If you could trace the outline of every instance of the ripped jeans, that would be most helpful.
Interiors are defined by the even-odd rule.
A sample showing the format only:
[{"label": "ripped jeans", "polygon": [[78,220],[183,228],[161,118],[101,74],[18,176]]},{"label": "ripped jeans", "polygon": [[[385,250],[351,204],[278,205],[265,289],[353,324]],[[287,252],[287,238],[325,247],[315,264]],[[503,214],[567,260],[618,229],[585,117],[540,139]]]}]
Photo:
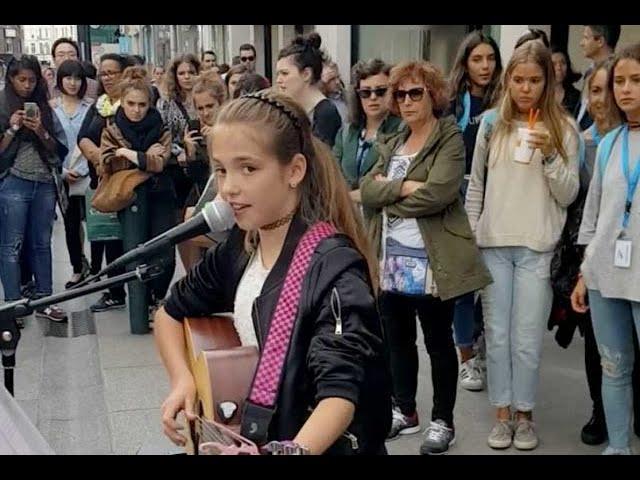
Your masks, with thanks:
[{"label": "ripped jeans", "polygon": [[602,384],[602,394],[610,447],[623,449],[630,445],[630,429],[632,398],[632,373],[634,366],[633,325],[640,333],[640,302],[635,302],[619,299],[601,297],[598,290],[589,290],[589,300],[595,337],[601,357],[602,371],[603,375]]},{"label": "ripped jeans", "polygon": [[[24,249],[36,282],[36,296],[49,296],[52,292],[52,265],[51,240],[56,202],[55,184],[31,181],[8,175],[0,184],[0,255],[0,276],[4,291],[5,301],[17,300],[21,298],[20,287],[21,276],[20,267],[20,252]],[[25,235],[28,239],[28,244],[24,244]]]}]

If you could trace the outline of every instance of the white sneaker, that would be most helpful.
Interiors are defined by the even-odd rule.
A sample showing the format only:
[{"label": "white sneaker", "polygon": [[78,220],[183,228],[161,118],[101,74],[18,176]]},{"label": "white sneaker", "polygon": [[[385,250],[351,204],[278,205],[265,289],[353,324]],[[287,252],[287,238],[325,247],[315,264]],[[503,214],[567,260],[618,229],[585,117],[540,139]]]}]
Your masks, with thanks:
[{"label": "white sneaker", "polygon": [[482,391],[485,385],[483,372],[476,366],[475,357],[461,364],[459,375],[460,375],[460,384],[462,388],[471,391]]},{"label": "white sneaker", "polygon": [[602,455],[634,455],[629,446],[623,449],[615,448],[608,446],[602,453]]}]

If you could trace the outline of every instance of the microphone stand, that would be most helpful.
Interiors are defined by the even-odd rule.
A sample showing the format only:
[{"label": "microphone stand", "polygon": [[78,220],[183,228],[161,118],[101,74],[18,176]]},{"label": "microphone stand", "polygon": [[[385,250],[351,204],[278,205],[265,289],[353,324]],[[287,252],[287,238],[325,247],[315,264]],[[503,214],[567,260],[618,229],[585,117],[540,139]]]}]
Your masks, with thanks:
[{"label": "microphone stand", "polygon": [[4,371],[4,386],[12,396],[14,393],[14,371],[16,363],[15,355],[21,334],[16,323],[16,318],[32,314],[36,309],[63,302],[114,287],[123,285],[131,281],[137,280],[144,283],[161,275],[165,266],[160,262],[150,265],[140,265],[136,269],[120,275],[79,288],[33,300],[29,299],[23,299],[9,302],[0,306],[0,348],[2,355],[2,364]]}]

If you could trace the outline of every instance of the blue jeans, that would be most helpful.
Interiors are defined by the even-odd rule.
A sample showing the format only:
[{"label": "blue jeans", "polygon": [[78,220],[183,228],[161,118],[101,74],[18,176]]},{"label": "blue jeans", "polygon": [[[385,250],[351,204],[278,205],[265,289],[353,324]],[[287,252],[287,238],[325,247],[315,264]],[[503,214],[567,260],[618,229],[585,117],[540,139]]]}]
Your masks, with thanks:
[{"label": "blue jeans", "polygon": [[[2,281],[6,301],[21,299],[20,288],[21,273],[20,268],[20,252],[24,248],[35,279],[37,297],[52,295],[52,267],[51,240],[56,202],[55,184],[35,182],[8,175],[0,184],[0,253],[0,277]],[[26,236],[27,243],[23,244]]]},{"label": "blue jeans", "polygon": [[454,327],[454,335],[455,343],[458,348],[472,348],[476,335],[476,331],[482,328],[476,322],[476,316],[475,293],[471,292],[460,297],[456,300],[453,323]]},{"label": "blue jeans", "polygon": [[496,407],[508,407],[513,405],[518,411],[527,412],[532,411],[535,405],[544,330],[551,310],[553,294],[550,279],[550,264],[554,252],[540,253],[523,247],[482,248],[484,260],[494,280],[482,293],[486,346],[488,391],[491,404]]},{"label": "blue jeans", "polygon": [[631,420],[632,392],[632,373],[634,366],[634,346],[633,327],[635,322],[636,331],[640,332],[640,303],[618,299],[602,297],[598,290],[589,290],[589,299],[594,332],[601,357],[602,373],[602,395],[610,446],[614,448],[625,448],[630,445],[629,434],[629,424]]}]

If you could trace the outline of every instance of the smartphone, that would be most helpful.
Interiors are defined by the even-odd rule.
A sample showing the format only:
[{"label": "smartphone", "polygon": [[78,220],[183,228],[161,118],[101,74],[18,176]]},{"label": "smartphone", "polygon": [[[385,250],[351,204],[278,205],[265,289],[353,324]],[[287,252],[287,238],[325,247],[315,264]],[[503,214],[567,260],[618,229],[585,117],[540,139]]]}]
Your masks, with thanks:
[{"label": "smartphone", "polygon": [[26,115],[27,118],[33,118],[37,117],[39,109],[37,103],[31,102],[25,102],[24,104],[24,108]]},{"label": "smartphone", "polygon": [[195,131],[193,130],[200,132],[201,124],[199,119],[189,119],[188,123],[189,131]]}]

